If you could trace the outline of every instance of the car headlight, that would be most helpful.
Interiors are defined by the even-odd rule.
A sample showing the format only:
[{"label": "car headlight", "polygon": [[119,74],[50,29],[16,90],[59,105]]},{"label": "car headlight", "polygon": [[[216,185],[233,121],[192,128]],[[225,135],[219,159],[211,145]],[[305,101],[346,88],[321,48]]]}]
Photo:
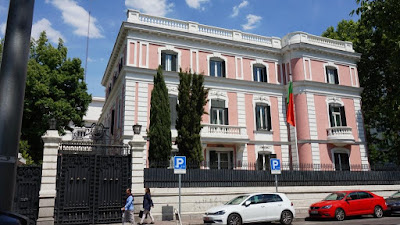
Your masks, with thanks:
[{"label": "car headlight", "polygon": [[320,208],[324,209],[329,209],[333,206],[331,205],[327,205]]},{"label": "car headlight", "polygon": [[215,212],[214,215],[224,215],[225,214],[225,210],[220,210],[222,211]]}]

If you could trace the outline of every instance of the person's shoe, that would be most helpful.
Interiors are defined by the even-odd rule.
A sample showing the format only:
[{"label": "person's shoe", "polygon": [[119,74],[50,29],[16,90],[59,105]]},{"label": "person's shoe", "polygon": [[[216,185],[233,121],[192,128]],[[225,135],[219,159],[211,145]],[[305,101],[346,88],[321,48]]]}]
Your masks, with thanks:
[{"label": "person's shoe", "polygon": [[154,224],[154,221],[153,221],[149,224]]}]

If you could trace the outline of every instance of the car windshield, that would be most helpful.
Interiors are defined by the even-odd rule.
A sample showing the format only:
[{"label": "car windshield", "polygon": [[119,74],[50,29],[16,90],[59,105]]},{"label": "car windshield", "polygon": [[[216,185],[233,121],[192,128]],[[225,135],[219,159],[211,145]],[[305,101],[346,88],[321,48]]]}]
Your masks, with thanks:
[{"label": "car windshield", "polygon": [[231,200],[224,205],[237,205],[241,203],[242,202],[244,202],[242,201],[250,196],[248,195],[243,195],[239,196]]},{"label": "car windshield", "polygon": [[400,191],[395,193],[390,197],[395,198],[400,198]]},{"label": "car windshield", "polygon": [[342,200],[344,198],[345,194],[346,193],[342,193],[338,192],[337,193],[333,193],[327,196],[324,200]]}]

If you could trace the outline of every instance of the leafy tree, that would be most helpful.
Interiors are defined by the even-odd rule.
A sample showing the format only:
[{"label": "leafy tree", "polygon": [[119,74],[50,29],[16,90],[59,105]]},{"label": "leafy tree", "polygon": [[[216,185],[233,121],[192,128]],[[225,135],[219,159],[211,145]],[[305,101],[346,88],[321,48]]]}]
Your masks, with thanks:
[{"label": "leafy tree", "polygon": [[148,134],[150,140],[149,151],[149,159],[150,163],[159,162],[159,163],[168,162],[171,155],[172,144],[171,135],[171,125],[170,110],[168,92],[164,79],[161,66],[159,66],[157,72],[157,73],[154,77],[154,87],[151,94],[150,122]]},{"label": "leafy tree", "polygon": [[207,102],[208,90],[205,89],[204,84],[204,77],[201,75],[181,72],[179,74],[180,79],[178,99],[179,103],[177,106],[177,117],[176,128],[178,132],[178,135],[176,139],[180,155],[186,156],[189,163],[193,163],[192,167],[198,167],[203,159],[203,152],[201,144],[201,138],[200,134],[202,127],[201,123],[203,114],[205,113],[204,108]]},{"label": "leafy tree", "polygon": [[362,95],[363,102],[362,107],[370,156],[370,160],[372,164],[376,163],[389,162],[400,163],[400,88],[398,84],[400,83],[400,5],[397,0],[356,0],[360,7],[352,12],[360,15],[360,20],[354,23],[350,21],[342,21],[339,23],[336,31],[330,27],[323,34],[323,36],[342,40],[353,41],[355,50],[362,54],[358,65],[360,84],[364,89]]},{"label": "leafy tree", "polygon": [[41,137],[49,127],[48,119],[55,118],[57,121],[57,128],[60,133],[64,133],[65,129],[72,130],[69,125],[71,122],[77,126],[82,126],[83,122],[82,118],[85,114],[92,97],[87,92],[87,87],[84,81],[84,72],[81,66],[81,60],[77,58],[67,58],[67,49],[60,38],[56,48],[49,43],[45,32],[42,32],[38,40],[32,40],[31,45],[30,54],[28,63],[23,116],[21,135],[21,140],[27,140],[30,146],[29,153],[35,162],[39,162],[42,158],[43,145],[41,139]]},{"label": "leafy tree", "polygon": [[34,164],[34,162],[32,158],[29,154],[29,149],[30,147],[27,141],[23,140],[20,140],[19,143],[19,153],[21,153],[23,159],[24,158],[26,161],[26,165],[30,165]]}]

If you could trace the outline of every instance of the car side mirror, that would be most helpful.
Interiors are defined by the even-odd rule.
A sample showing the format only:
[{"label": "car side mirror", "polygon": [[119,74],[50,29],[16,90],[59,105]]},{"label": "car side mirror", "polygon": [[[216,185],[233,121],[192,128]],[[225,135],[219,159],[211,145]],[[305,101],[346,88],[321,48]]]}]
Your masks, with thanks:
[{"label": "car side mirror", "polygon": [[247,207],[251,204],[251,201],[247,201],[243,204]]},{"label": "car side mirror", "polygon": [[346,201],[352,200],[352,198],[348,196],[347,198],[346,196]]}]

